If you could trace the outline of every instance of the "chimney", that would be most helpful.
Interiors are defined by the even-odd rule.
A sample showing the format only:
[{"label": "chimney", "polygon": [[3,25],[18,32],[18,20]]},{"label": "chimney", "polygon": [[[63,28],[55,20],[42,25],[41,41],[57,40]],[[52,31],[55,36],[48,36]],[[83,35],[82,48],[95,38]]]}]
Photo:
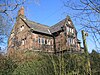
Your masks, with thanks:
[{"label": "chimney", "polygon": [[18,12],[18,16],[20,16],[20,15],[24,16],[24,7],[22,6]]}]

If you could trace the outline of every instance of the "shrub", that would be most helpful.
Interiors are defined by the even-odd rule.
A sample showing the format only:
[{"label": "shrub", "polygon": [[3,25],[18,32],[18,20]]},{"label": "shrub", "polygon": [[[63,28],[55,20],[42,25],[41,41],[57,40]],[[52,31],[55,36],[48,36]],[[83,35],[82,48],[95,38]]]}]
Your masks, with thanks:
[{"label": "shrub", "polygon": [[41,57],[43,58],[33,60],[31,61],[27,61],[17,67],[13,73],[13,75],[54,75],[54,71],[52,63],[47,57]]}]

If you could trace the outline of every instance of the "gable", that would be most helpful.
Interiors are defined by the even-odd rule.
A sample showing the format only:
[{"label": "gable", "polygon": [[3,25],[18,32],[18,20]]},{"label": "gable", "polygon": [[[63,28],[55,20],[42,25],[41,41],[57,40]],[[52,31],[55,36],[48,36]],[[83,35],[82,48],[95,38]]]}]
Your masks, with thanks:
[{"label": "gable", "polygon": [[45,25],[44,25],[34,22],[27,20],[25,21],[32,30],[38,32],[47,34],[51,35],[51,33],[49,31],[49,27]]},{"label": "gable", "polygon": [[71,19],[70,16],[67,16],[66,21],[66,25],[70,27],[75,28]]},{"label": "gable", "polygon": [[[71,20],[69,16],[67,16],[67,17],[56,24],[50,27],[49,26],[38,23],[34,22],[35,21],[31,21],[25,18],[26,17],[21,17],[22,21],[33,31],[45,34],[51,35],[56,32],[60,31],[62,28],[62,27],[66,26],[64,25],[67,24],[65,25],[73,28],[75,28]],[[75,30],[76,30],[77,29],[75,29]]]},{"label": "gable", "polygon": [[49,30],[49,26],[38,23],[37,23],[33,21],[28,20],[25,18],[21,18],[26,25],[31,29],[32,29],[32,31],[38,32],[51,35],[51,32]]},{"label": "gable", "polygon": [[61,30],[61,28],[65,25],[66,19],[63,19],[63,20],[52,26],[50,28],[51,33],[54,33]]}]

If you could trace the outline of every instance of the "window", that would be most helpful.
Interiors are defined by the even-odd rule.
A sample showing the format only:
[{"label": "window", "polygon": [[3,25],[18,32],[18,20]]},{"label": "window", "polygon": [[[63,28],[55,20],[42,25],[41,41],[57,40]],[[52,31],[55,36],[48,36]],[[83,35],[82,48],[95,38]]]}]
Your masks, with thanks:
[{"label": "window", "polygon": [[73,44],[75,44],[75,40],[73,38]]},{"label": "window", "polygon": [[67,39],[68,45],[70,45],[70,38]]},{"label": "window", "polygon": [[38,37],[37,34],[33,33],[32,32],[32,36],[33,42],[37,42],[38,39],[36,38]]},{"label": "window", "polygon": [[47,40],[45,38],[45,44],[47,44]]},{"label": "window", "polygon": [[70,44],[73,44],[73,38],[70,38]]},{"label": "window", "polygon": [[38,43],[41,44],[45,44],[50,45],[52,42],[53,41],[48,39],[42,38],[38,38]]},{"label": "window", "polygon": [[14,44],[13,45],[12,43],[11,48],[14,48]]},{"label": "window", "polygon": [[45,44],[45,38],[38,38],[38,43],[41,44]]},{"label": "window", "polygon": [[68,24],[71,24],[71,22],[72,21],[68,20]]},{"label": "window", "polygon": [[45,44],[45,38],[42,38],[42,44]]},{"label": "window", "polygon": [[69,32],[74,33],[74,29],[73,28],[67,27],[67,32]]},{"label": "window", "polygon": [[47,43],[48,45],[48,41],[49,41],[47,38]]},{"label": "window", "polygon": [[71,30],[69,30],[71,33],[72,29],[73,28],[68,28]]},{"label": "window", "polygon": [[72,33],[74,33],[74,30],[72,28]]},{"label": "window", "polygon": [[67,32],[69,32],[69,27],[67,27]]},{"label": "window", "polygon": [[53,41],[52,38],[50,44],[53,45]]},{"label": "window", "polygon": [[20,31],[22,31],[24,29],[24,25],[23,25],[20,27]]},{"label": "window", "polygon": [[70,38],[70,44],[72,44],[72,38]]},{"label": "window", "polygon": [[73,38],[71,38],[71,44],[73,44]]},{"label": "window", "polygon": [[50,42],[48,38],[47,40],[47,44],[50,45]]},{"label": "window", "polygon": [[72,44],[76,44],[75,43],[74,39],[69,37],[67,40],[68,44],[68,45]]},{"label": "window", "polygon": [[38,42],[40,45],[40,38],[38,38]]},{"label": "window", "polygon": [[22,39],[22,45],[26,44],[25,43],[24,39]]},{"label": "window", "polygon": [[14,35],[14,32],[11,33],[11,39]]}]

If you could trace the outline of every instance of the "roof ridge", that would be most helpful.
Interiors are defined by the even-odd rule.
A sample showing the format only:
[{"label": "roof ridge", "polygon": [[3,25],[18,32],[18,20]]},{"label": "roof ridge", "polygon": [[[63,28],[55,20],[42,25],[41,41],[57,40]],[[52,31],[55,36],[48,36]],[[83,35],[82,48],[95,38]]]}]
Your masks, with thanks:
[{"label": "roof ridge", "polygon": [[61,20],[55,24],[50,27],[52,27],[57,25],[63,21],[66,21],[68,18],[71,19],[69,15],[67,15],[66,18],[65,18]]},{"label": "roof ridge", "polygon": [[66,19],[65,17],[63,20],[61,20],[55,24],[50,27],[50,28],[56,26],[63,21],[67,20]]},{"label": "roof ridge", "polygon": [[39,25],[45,26],[46,27],[50,27],[50,26],[43,24],[33,21],[27,19],[27,21],[38,24]]}]

